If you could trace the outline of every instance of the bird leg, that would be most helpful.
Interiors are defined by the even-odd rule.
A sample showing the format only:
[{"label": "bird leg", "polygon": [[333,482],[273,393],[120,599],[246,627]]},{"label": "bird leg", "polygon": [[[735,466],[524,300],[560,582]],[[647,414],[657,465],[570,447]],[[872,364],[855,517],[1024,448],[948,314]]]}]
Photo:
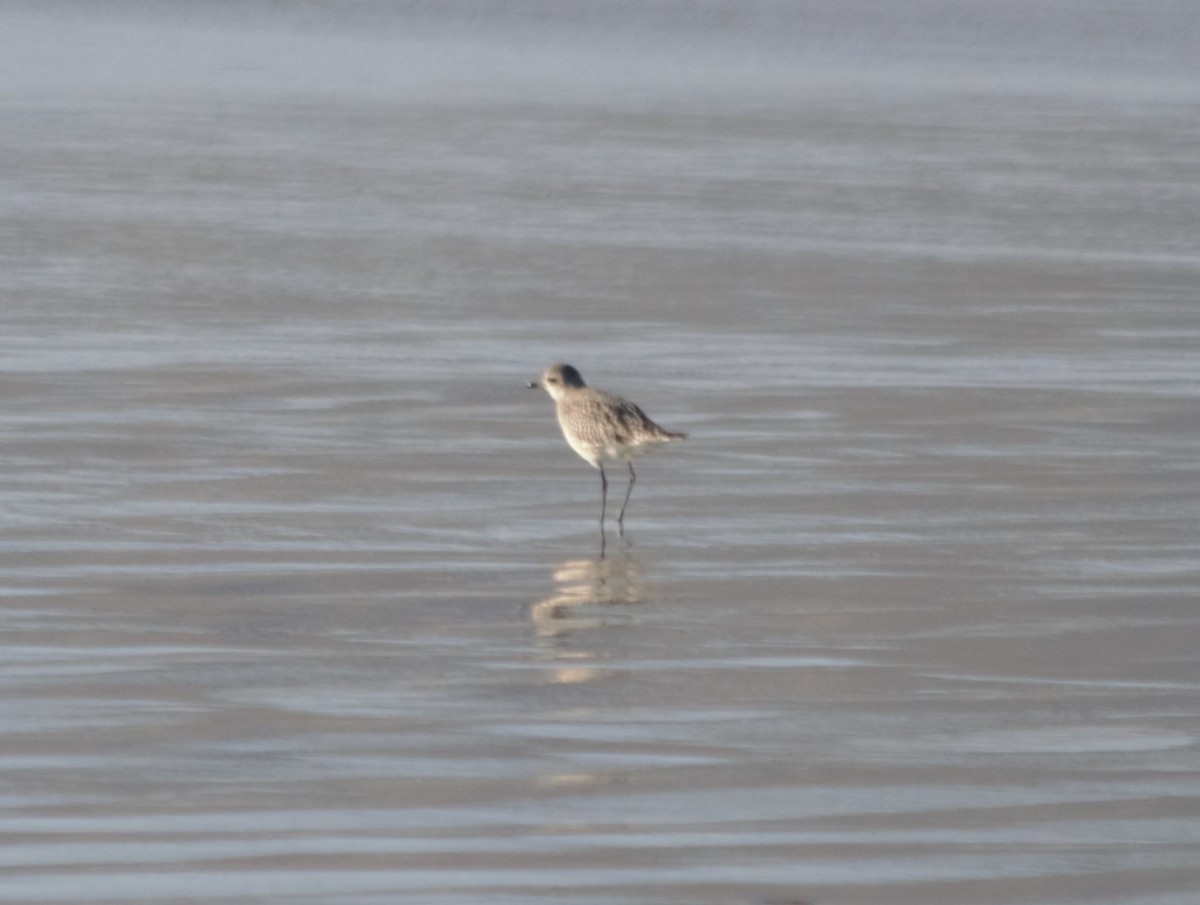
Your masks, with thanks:
[{"label": "bird leg", "polygon": [[600,472],[602,491],[602,504],[600,518],[601,533],[603,535],[606,506],[608,482],[602,464],[598,466]]},{"label": "bird leg", "polygon": [[618,517],[619,532],[623,536],[624,529],[623,522],[625,511],[634,485],[636,481],[636,475],[631,461],[628,463],[630,478],[623,504]]}]

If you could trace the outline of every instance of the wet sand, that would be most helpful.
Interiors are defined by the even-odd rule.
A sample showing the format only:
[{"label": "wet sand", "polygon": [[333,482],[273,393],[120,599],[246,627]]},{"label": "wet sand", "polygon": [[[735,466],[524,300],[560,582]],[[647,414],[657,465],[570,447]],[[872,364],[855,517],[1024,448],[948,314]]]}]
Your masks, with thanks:
[{"label": "wet sand", "polygon": [[[2,347],[0,586],[0,903],[64,902],[913,905],[1191,905],[1200,895],[1200,545],[1197,541],[1200,339],[1196,98],[1165,92],[929,89],[923,80],[827,95],[776,81],[760,94],[682,69],[663,88],[521,93],[524,83],[435,85],[436,66],[408,94],[356,81],[356,55],[337,43],[337,90],[286,86],[292,31],[229,32],[228,58],[202,53],[223,32],[156,24],[182,47],[165,86],[135,88],[137,73],[47,76],[5,96],[0,148]],[[522,385],[559,359],[692,438],[642,461],[624,538],[597,534],[598,478],[558,437],[549,400]],[[20,21],[27,33],[79,52],[145,36],[145,25]]]}]

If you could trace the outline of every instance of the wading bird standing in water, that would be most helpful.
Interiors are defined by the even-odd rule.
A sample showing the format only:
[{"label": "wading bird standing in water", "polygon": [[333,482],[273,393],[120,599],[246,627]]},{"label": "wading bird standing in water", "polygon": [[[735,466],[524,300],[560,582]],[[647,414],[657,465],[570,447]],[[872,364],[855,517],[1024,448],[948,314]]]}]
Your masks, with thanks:
[{"label": "wading bird standing in water", "polygon": [[602,502],[600,521],[602,536],[606,509],[608,481],[602,464],[606,461],[625,461],[629,468],[629,483],[618,518],[619,531],[623,536],[625,511],[636,479],[632,459],[669,441],[686,439],[687,434],[668,431],[656,423],[635,404],[622,398],[588,387],[577,370],[569,364],[558,363],[547,367],[539,380],[527,384],[531,388],[543,388],[555,402],[557,419],[566,441],[577,454],[601,472]]}]

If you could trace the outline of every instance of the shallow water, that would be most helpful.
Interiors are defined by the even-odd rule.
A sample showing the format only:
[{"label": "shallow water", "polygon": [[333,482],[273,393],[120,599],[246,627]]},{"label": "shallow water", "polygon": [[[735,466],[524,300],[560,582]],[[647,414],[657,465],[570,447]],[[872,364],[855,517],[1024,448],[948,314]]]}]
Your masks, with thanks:
[{"label": "shallow water", "polygon": [[[2,334],[0,672],[0,902],[633,903],[1190,905],[1200,894],[1200,545],[1197,541],[1200,339],[1198,100],[1179,73],[1141,66],[1146,49],[1115,20],[1090,38],[1125,67],[1038,80],[1055,55],[1023,59],[999,26],[978,68],[961,33],[942,34],[932,69],[916,48],[856,47],[876,67],[843,82],[826,57],[788,58],[779,29],[745,27],[732,46],[770,49],[723,71],[696,34],[661,60],[587,17],[550,20],[579,45],[521,45],[523,6],[511,33],[456,30],[480,12],[460,3],[447,33],[414,37],[370,4],[345,23],[236,19],[214,3],[202,21],[151,20],[140,6],[107,21],[64,13],[9,18],[2,56],[26,79],[3,95],[0,165]],[[522,386],[552,360],[571,360],[592,383],[629,396],[690,441],[641,460],[625,538],[597,535],[598,479],[558,438],[548,399]],[[1154,20],[1181,43],[1187,9],[1163,3]],[[388,56],[397,46],[425,50],[409,70]],[[586,64],[544,83],[575,50]]]}]

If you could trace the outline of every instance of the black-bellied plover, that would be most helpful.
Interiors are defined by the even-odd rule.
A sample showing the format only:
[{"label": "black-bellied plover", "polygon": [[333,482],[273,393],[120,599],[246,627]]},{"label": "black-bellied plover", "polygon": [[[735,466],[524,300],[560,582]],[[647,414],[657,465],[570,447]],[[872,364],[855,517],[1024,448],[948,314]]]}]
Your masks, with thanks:
[{"label": "black-bellied plover", "polygon": [[559,363],[548,366],[539,380],[528,383],[529,388],[543,387],[555,402],[558,423],[568,444],[582,458],[601,472],[602,502],[600,521],[602,532],[605,518],[608,484],[603,465],[604,461],[624,461],[628,464],[630,477],[626,494],[618,518],[619,529],[622,534],[625,512],[636,478],[631,459],[668,441],[685,439],[687,434],[668,431],[656,423],[637,405],[627,400],[587,386],[576,368],[568,364]]}]

